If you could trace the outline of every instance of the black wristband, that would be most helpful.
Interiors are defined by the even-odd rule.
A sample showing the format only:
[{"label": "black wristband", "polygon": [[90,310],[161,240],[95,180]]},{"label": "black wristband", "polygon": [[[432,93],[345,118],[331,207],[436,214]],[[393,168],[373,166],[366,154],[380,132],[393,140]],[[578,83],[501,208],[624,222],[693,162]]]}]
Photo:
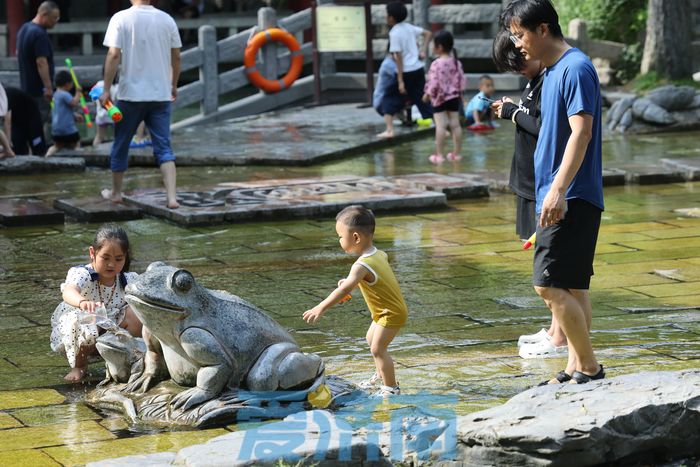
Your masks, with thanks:
[{"label": "black wristband", "polygon": [[501,109],[501,114],[500,118],[509,120],[512,118],[513,114],[519,107],[519,106],[513,103],[509,102],[504,102]]}]

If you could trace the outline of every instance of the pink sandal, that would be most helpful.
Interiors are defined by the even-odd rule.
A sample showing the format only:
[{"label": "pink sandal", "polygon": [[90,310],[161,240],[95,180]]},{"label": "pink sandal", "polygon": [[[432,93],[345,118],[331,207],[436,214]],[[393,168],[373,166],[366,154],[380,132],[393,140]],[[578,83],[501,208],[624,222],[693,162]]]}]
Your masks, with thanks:
[{"label": "pink sandal", "polygon": [[451,152],[447,154],[447,159],[451,161],[457,161],[461,159],[461,156]]},{"label": "pink sandal", "polygon": [[429,156],[429,161],[434,164],[440,164],[444,161],[444,157],[440,155],[436,154],[433,154]]}]

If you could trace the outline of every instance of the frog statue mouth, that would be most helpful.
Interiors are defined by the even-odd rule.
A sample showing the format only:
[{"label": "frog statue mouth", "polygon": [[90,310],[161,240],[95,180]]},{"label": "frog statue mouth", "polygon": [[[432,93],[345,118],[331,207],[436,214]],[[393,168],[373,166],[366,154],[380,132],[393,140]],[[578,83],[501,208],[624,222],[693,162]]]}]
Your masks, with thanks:
[{"label": "frog statue mouth", "polygon": [[127,294],[125,298],[127,302],[137,309],[145,308],[167,312],[176,315],[184,317],[188,315],[189,313],[187,309],[172,304],[152,301],[142,298],[132,294]]}]

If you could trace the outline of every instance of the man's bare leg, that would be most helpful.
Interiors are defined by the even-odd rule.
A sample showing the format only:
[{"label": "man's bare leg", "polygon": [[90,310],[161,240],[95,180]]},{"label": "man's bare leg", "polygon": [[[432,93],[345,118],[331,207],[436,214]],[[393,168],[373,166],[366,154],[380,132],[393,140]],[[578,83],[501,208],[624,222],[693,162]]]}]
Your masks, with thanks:
[{"label": "man's bare leg", "polygon": [[103,198],[111,201],[114,203],[123,203],[122,192],[123,181],[125,172],[112,172],[112,189],[106,189],[102,190],[101,194]]},{"label": "man's bare leg", "polygon": [[176,167],[174,161],[169,161],[161,164],[160,167],[166,191],[167,203],[167,208],[174,209],[179,207],[176,196]]}]

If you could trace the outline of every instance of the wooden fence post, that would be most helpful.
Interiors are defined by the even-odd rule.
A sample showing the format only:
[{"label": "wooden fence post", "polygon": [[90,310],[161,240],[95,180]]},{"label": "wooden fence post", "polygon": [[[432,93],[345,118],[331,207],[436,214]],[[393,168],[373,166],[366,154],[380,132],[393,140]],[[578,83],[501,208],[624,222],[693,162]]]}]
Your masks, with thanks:
[{"label": "wooden fence post", "polygon": [[203,86],[203,95],[200,104],[200,111],[204,116],[218,111],[218,104],[219,88],[218,83],[219,79],[218,72],[218,54],[216,33],[216,29],[210,25],[204,25],[199,28],[198,33],[198,39],[199,47],[202,52],[203,56],[202,64],[199,69],[199,78]]},{"label": "wooden fence post", "polygon": [[[278,77],[277,48],[276,42],[270,42],[261,49],[262,57],[262,63],[259,65],[261,74],[266,78],[272,80],[276,80]],[[258,10],[258,32],[267,30],[266,29],[277,27],[276,13],[275,9],[268,7],[263,7]]]}]

